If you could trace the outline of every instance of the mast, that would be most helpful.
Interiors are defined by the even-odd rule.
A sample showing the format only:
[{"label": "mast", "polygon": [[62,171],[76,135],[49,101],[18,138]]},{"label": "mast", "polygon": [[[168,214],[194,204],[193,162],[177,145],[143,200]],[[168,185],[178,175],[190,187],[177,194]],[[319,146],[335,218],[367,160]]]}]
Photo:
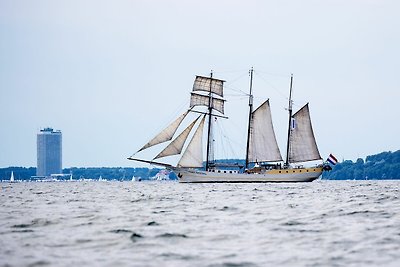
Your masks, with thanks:
[{"label": "mast", "polygon": [[253,72],[253,66],[250,71],[250,87],[249,92],[250,90],[249,97],[249,108],[248,127],[247,141],[246,154],[246,159],[245,166],[246,170],[248,168],[249,160],[249,154],[250,140],[251,124],[253,109],[253,99],[252,90]]},{"label": "mast", "polygon": [[292,112],[292,107],[293,103],[291,97],[292,99],[292,92],[293,78],[293,74],[291,74],[290,87],[289,100],[289,104],[288,108],[289,116],[288,130],[287,147],[286,160],[285,165],[288,166],[289,166],[289,159],[290,141],[291,130]]},{"label": "mast", "polygon": [[211,140],[211,132],[212,114],[212,82],[213,72],[211,69],[210,78],[211,78],[210,83],[209,99],[208,112],[209,119],[208,122],[208,127],[207,144],[206,165],[205,167],[206,171],[208,170],[210,162],[210,152],[212,144],[210,138]]}]

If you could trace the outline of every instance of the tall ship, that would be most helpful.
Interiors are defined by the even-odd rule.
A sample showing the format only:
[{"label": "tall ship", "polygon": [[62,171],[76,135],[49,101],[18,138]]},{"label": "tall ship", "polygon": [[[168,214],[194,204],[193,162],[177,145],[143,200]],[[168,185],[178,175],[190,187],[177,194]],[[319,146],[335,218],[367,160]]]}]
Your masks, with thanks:
[{"label": "tall ship", "polygon": [[[224,114],[225,101],[224,96],[224,80],[214,78],[212,72],[210,77],[196,76],[190,96],[190,104],[187,110],[162,131],[147,143],[128,159],[160,166],[173,171],[177,174],[180,183],[231,183],[236,182],[240,183],[279,182],[310,182],[316,180],[322,174],[323,170],[329,170],[330,166],[324,164],[319,152],[312,127],[308,103],[301,108],[297,112],[293,113],[292,89],[293,75],[291,75],[288,109],[288,126],[286,152],[286,158],[283,160],[276,138],[272,121],[269,98],[256,108],[253,107],[253,68],[250,72],[249,101],[245,163],[227,164],[220,163],[213,158],[214,152],[213,123],[216,118],[227,118]],[[163,143],[168,144],[151,160],[136,157],[140,152]],[[189,113],[195,113],[199,116],[177,135],[176,133],[181,124]],[[177,164],[173,165],[161,162],[160,159],[174,155],[181,155]],[[203,144],[204,135],[206,137],[205,148]],[[204,147],[206,151],[205,160],[203,156]],[[305,167],[310,161],[313,165]],[[190,141],[186,144],[190,136]]]}]

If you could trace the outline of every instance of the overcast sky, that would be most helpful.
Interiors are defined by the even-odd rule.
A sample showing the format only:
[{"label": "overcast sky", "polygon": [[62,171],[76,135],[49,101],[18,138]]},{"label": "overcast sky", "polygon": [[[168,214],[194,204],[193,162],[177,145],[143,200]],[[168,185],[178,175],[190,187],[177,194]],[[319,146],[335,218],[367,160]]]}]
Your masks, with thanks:
[{"label": "overcast sky", "polygon": [[[131,155],[186,108],[195,75],[208,75],[212,68],[216,77],[226,80],[227,113],[238,129],[226,128],[234,141],[243,137],[247,109],[248,69],[255,68],[254,89],[257,105],[269,97],[278,141],[283,152],[287,128],[286,110],[290,73],[294,74],[294,98],[296,110],[309,101],[314,129],[321,155],[325,158],[331,152],[340,159],[355,159],[384,151],[400,149],[399,103],[400,95],[399,77],[400,65],[400,2],[395,0],[276,0],[221,0],[184,1],[118,0],[110,1],[88,0],[0,0],[0,167],[15,166],[36,166],[36,134],[42,127],[52,127],[63,132],[63,167],[116,166],[138,166],[125,158]],[[243,140],[233,144],[233,150],[242,151]]]}]

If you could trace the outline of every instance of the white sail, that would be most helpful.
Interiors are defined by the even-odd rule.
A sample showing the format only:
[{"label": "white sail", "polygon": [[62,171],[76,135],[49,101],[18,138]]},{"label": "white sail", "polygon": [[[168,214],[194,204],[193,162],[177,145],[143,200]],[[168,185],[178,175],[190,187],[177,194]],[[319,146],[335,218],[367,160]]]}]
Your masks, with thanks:
[{"label": "white sail", "polygon": [[[190,106],[191,108],[195,106],[209,106],[209,101],[210,97],[208,96],[198,94],[194,93],[191,93],[191,97]],[[224,114],[224,101],[226,100],[216,98],[212,98],[212,108],[218,111],[223,114]]]},{"label": "white sail", "polygon": [[252,118],[251,123],[250,134],[249,159],[250,162],[273,162],[282,161],[281,155],[276,139],[273,127],[271,113],[270,109],[269,100],[267,100],[252,113]]},{"label": "white sail", "polygon": [[214,78],[200,76],[196,76],[193,87],[193,91],[203,91],[210,92],[211,88],[211,92],[220,96],[223,97],[223,80],[214,79]]},{"label": "white sail", "polygon": [[13,171],[12,171],[10,179],[10,182],[14,182],[14,176]]},{"label": "white sail", "polygon": [[198,168],[203,167],[203,159],[202,140],[205,118],[204,116],[198,127],[189,144],[177,165],[179,167],[185,167]]},{"label": "white sail", "polygon": [[157,135],[150,141],[146,144],[139,150],[137,151],[139,152],[145,149],[158,144],[171,140],[173,136],[185,117],[188,113],[188,111],[184,113],[173,122],[170,125]]},{"label": "white sail", "polygon": [[163,157],[180,154],[183,148],[185,142],[188,136],[195,124],[199,117],[191,123],[179,136],[175,139],[162,151],[156,156],[153,160]]},{"label": "white sail", "polygon": [[289,161],[290,163],[310,161],[315,160],[319,160],[321,159],[315,139],[312,127],[308,104],[306,104],[296,113],[292,116],[291,131],[290,135],[289,154]]}]

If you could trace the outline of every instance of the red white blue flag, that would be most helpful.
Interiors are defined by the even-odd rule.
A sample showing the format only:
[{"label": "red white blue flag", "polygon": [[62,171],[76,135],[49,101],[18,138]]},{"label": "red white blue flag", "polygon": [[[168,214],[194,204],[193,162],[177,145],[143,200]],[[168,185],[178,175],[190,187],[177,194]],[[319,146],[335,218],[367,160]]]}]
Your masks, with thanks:
[{"label": "red white blue flag", "polygon": [[336,165],[338,161],[335,156],[334,156],[331,154],[330,154],[327,160],[329,162],[333,165]]}]

